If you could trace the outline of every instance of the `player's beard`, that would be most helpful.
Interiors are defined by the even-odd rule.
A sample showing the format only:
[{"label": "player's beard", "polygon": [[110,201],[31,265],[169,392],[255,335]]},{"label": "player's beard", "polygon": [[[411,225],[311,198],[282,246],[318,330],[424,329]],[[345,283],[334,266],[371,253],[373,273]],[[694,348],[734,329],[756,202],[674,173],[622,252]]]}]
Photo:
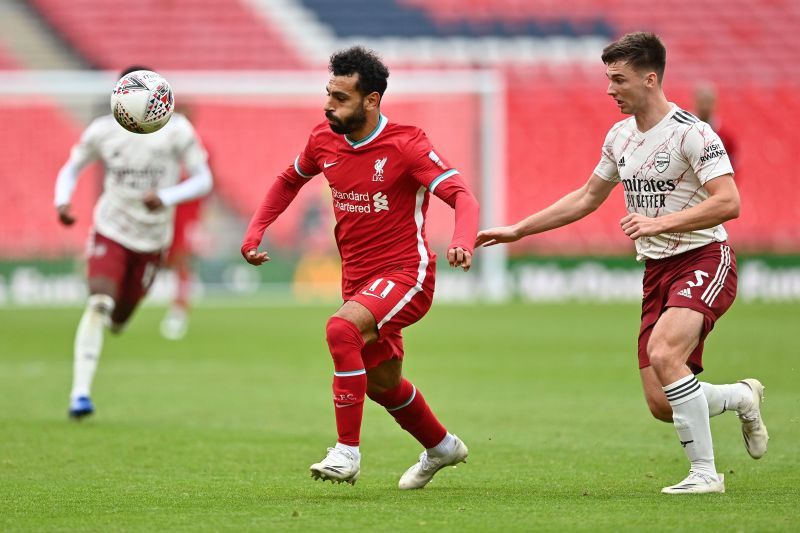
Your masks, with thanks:
[{"label": "player's beard", "polygon": [[367,115],[362,105],[360,104],[352,114],[344,119],[341,119],[331,114],[326,113],[326,117],[330,120],[329,125],[332,131],[338,134],[349,134],[363,127],[367,120]]}]

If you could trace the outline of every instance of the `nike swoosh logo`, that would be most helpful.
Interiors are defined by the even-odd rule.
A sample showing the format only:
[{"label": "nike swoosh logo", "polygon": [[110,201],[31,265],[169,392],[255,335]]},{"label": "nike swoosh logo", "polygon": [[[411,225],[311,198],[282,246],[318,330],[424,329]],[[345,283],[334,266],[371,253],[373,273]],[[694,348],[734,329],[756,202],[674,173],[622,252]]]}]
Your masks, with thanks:
[{"label": "nike swoosh logo", "polygon": [[382,299],[382,297],[378,295],[364,291],[361,294],[373,297],[380,299]]},{"label": "nike swoosh logo", "polygon": [[338,161],[330,163],[329,164],[326,160],[324,163],[324,168],[328,168],[337,164],[338,164]]}]

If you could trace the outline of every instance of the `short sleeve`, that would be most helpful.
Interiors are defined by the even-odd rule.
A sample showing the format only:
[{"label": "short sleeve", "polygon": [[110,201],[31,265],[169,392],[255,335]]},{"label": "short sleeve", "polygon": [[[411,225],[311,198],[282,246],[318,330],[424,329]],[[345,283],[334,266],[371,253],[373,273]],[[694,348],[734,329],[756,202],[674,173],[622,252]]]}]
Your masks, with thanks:
[{"label": "short sleeve", "polygon": [[80,168],[100,158],[99,141],[102,137],[102,125],[99,120],[95,120],[84,131],[81,136],[79,141],[72,147],[70,158],[74,164]]},{"label": "short sleeve", "polygon": [[709,125],[701,121],[693,125],[687,132],[681,147],[682,152],[702,185],[714,178],[727,174],[733,174],[733,169],[728,155],[720,138]]},{"label": "short sleeve", "polygon": [[295,171],[300,177],[308,179],[312,178],[321,172],[315,156],[315,137],[313,133],[309,137],[305,147],[301,153],[296,158],[293,165]]},{"label": "short sleeve", "polygon": [[410,171],[415,180],[425,187],[432,193],[439,184],[451,176],[459,174],[458,170],[451,167],[439,154],[435,149],[423,131],[419,130],[409,143]]},{"label": "short sleeve", "polygon": [[604,141],[601,152],[601,158],[594,171],[594,174],[607,181],[617,183],[620,179],[617,162],[613,152],[613,144],[620,126],[616,126],[609,131]]}]

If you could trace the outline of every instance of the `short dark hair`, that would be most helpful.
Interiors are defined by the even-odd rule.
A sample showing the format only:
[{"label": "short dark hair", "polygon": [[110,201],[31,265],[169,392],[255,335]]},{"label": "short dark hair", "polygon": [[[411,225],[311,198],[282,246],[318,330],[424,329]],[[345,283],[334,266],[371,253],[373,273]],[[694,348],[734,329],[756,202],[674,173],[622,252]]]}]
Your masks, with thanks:
[{"label": "short dark hair", "polygon": [[120,78],[125,76],[133,72],[141,70],[153,70],[145,66],[139,65],[132,65],[122,70],[119,76]]},{"label": "short dark hair", "polygon": [[329,71],[336,76],[348,76],[358,72],[359,77],[355,88],[363,95],[367,95],[373,92],[378,92],[382,98],[387,86],[387,79],[389,75],[389,70],[381,60],[377,53],[362,46],[353,46],[353,47],[335,52],[330,58]]},{"label": "short dark hair", "polygon": [[637,71],[647,70],[656,72],[659,83],[663,80],[666,62],[666,49],[659,37],[655,34],[650,32],[636,32],[627,34],[605,47],[601,57],[606,65],[617,62],[623,62],[628,64]]}]

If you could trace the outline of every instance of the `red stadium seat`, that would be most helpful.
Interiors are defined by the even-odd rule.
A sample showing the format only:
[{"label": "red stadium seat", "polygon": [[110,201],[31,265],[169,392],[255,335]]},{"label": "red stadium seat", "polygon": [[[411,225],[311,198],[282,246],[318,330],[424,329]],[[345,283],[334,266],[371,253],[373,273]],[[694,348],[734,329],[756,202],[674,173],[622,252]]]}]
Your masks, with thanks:
[{"label": "red stadium seat", "polygon": [[95,66],[115,70],[134,64],[144,64],[160,70],[203,69],[280,69],[301,68],[306,65],[271,25],[240,1],[232,1],[223,3],[198,0],[142,0],[135,2],[116,0],[82,0],[65,3],[59,0],[34,0],[33,3],[66,40]]}]

